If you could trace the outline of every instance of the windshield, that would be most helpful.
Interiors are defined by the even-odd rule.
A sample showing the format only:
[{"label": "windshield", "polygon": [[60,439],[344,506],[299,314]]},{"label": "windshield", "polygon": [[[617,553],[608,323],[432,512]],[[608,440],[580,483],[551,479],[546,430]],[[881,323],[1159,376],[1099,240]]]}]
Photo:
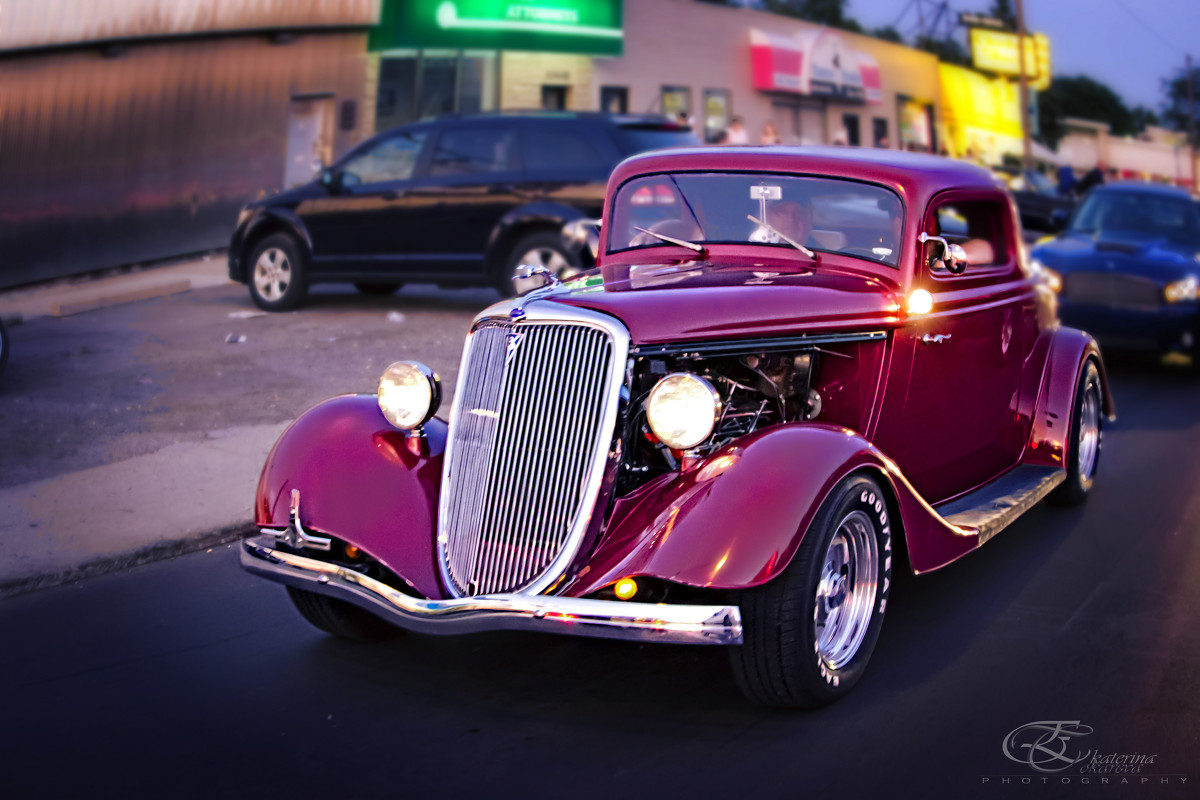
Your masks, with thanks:
[{"label": "windshield", "polygon": [[1069,230],[1073,232],[1095,234],[1106,232],[1127,233],[1181,239],[1200,239],[1200,216],[1195,205],[1186,199],[1137,191],[1107,191],[1092,193],[1085,199],[1072,219]]},{"label": "windshield", "polygon": [[892,191],[879,186],[834,179],[763,174],[689,173],[649,176],[633,180],[622,186],[615,197],[609,237],[609,253],[631,249],[678,246],[662,240],[663,235],[695,244],[731,244],[744,243],[793,249],[789,239],[811,251],[843,253],[896,267],[898,260],[903,218],[903,204]]}]

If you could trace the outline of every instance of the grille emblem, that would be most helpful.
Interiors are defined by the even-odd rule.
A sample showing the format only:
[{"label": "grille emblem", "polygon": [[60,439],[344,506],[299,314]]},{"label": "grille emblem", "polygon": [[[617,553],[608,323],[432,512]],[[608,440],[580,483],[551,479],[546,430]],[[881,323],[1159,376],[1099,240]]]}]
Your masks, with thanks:
[{"label": "grille emblem", "polygon": [[514,330],[508,333],[507,338],[507,343],[505,363],[510,363],[520,345],[524,338],[525,334]]}]

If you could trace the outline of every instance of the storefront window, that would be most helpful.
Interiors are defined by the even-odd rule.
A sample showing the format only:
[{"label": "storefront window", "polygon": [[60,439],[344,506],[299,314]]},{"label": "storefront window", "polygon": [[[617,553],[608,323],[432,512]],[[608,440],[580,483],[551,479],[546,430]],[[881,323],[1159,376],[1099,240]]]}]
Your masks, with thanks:
[{"label": "storefront window", "polygon": [[846,143],[851,146],[860,146],[861,143],[859,115],[851,113],[845,113],[843,116],[843,127],[846,138]]},{"label": "storefront window", "polygon": [[876,117],[873,120],[873,143],[875,147],[881,147],[886,148],[892,146],[888,134],[888,121],[886,118]]},{"label": "storefront window", "polygon": [[569,87],[560,85],[543,85],[541,88],[541,107],[544,110],[561,111],[568,109],[568,97]]},{"label": "storefront window", "polygon": [[899,94],[897,99],[899,143],[902,149],[923,152],[935,152],[935,145],[933,130],[932,106],[914,100]]},{"label": "storefront window", "polygon": [[672,118],[677,118],[681,112],[691,118],[691,89],[686,87],[662,86],[661,109],[663,115]]},{"label": "storefront window", "polygon": [[721,89],[704,89],[704,138],[706,142],[714,141],[718,133],[728,128],[730,123],[730,91]]},{"label": "storefront window", "polygon": [[600,107],[602,111],[611,114],[624,114],[628,112],[628,87],[619,86],[602,86],[600,92]]},{"label": "storefront window", "polygon": [[476,113],[495,109],[497,105],[498,54],[491,51],[418,50],[402,51],[387,51],[381,56],[376,108],[376,130],[380,131],[447,113]]}]

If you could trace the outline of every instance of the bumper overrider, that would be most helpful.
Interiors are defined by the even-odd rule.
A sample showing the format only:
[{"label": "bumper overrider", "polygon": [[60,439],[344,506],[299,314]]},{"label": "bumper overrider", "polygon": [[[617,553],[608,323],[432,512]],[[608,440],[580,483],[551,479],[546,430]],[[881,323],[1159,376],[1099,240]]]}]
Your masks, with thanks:
[{"label": "bumper overrider", "polygon": [[293,587],[323,594],[355,604],[402,628],[428,634],[460,634],[496,630],[524,630],[659,643],[735,645],[742,643],[742,624],[738,606],[639,603],[530,594],[497,594],[441,600],[412,597],[372,578],[334,564],[279,549],[275,531],[265,531],[261,535],[244,540],[241,556],[242,566],[251,573]]}]

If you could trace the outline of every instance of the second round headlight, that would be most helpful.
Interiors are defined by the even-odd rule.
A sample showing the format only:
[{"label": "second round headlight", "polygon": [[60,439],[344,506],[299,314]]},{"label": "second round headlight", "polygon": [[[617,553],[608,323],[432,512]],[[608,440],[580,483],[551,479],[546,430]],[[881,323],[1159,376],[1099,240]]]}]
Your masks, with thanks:
[{"label": "second round headlight", "polygon": [[712,433],[721,411],[721,399],[712,384],[702,377],[688,373],[675,373],[666,376],[655,386],[646,402],[647,421],[654,434],[668,447],[678,450],[690,449],[704,442]]},{"label": "second round headlight", "polygon": [[391,424],[403,430],[409,430],[420,427],[432,417],[440,404],[441,395],[440,382],[436,374],[426,366],[417,362],[402,361],[391,364],[384,372],[378,385],[378,401],[381,411]]}]

